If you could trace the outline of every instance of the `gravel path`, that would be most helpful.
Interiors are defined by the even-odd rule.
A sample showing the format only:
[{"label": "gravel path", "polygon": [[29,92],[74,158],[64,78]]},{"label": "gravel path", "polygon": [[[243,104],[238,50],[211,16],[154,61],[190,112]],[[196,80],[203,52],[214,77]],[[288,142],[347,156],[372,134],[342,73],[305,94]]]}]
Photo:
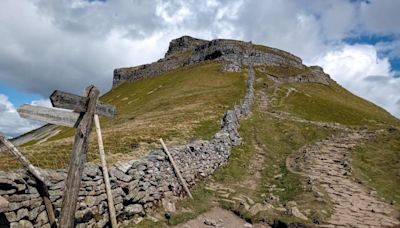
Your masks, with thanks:
[{"label": "gravel path", "polygon": [[302,148],[296,159],[289,164],[297,167],[291,169],[299,170],[307,177],[314,191],[319,195],[327,194],[333,204],[333,213],[331,217],[322,227],[393,227],[400,226],[400,222],[398,219],[398,213],[393,206],[385,202],[378,197],[374,191],[371,191],[366,187],[350,176],[350,157],[352,148],[366,140],[372,135],[362,130],[361,132],[347,132],[320,142],[313,145]]}]

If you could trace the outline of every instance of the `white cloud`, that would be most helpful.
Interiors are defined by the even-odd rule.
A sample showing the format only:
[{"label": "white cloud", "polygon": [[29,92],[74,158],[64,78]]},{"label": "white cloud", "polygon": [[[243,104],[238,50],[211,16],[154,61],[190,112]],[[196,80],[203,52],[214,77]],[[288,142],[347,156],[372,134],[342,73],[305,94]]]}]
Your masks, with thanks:
[{"label": "white cloud", "polygon": [[396,116],[400,118],[400,110],[399,106],[400,100],[400,78],[395,78],[392,71],[391,72],[390,64],[387,58],[380,58],[375,47],[370,45],[345,45],[331,51],[309,63],[311,65],[321,65],[327,73],[330,74],[333,79],[337,81],[346,88],[357,95],[365,98],[381,106]]},{"label": "white cloud", "polygon": [[[301,57],[308,62],[323,53],[331,53],[323,57],[336,59],[338,55],[343,56],[335,68],[343,74],[337,76],[346,87],[369,99],[371,89],[377,94],[378,89],[373,86],[398,89],[398,81],[393,79],[388,61],[373,55],[374,47],[361,51],[357,48],[349,48],[337,49],[344,38],[365,35],[394,35],[394,41],[376,45],[379,51],[383,51],[391,57],[399,55],[400,15],[397,11],[400,1],[392,0],[353,1],[343,0],[310,1],[306,0],[291,1],[259,0],[209,0],[205,1],[185,0],[163,1],[159,0],[137,1],[114,0],[110,1],[62,0],[2,0],[0,10],[0,80],[11,87],[47,98],[54,89],[81,94],[86,85],[95,84],[103,93],[111,87],[113,70],[118,67],[138,65],[155,61],[163,56],[171,39],[184,35],[189,35],[205,39],[224,38],[244,40],[284,49]],[[376,95],[373,101],[392,110],[394,102],[384,95]],[[358,90],[347,78],[361,80]],[[383,75],[385,80],[374,79],[365,75]],[[354,58],[362,59],[356,67],[348,67],[355,62]],[[344,70],[338,70],[342,67],[349,70],[349,77]],[[345,50],[346,57],[339,54]],[[356,56],[352,56],[347,52],[354,52]],[[333,66],[325,63],[327,67]]]},{"label": "white cloud", "polygon": [[[8,99],[8,97],[3,94],[0,94],[0,131],[8,137],[13,137],[29,131],[38,127],[42,125],[42,124],[24,119],[20,118],[20,117],[16,110],[14,106]],[[33,102],[31,103],[43,104],[42,100],[37,102]]]}]

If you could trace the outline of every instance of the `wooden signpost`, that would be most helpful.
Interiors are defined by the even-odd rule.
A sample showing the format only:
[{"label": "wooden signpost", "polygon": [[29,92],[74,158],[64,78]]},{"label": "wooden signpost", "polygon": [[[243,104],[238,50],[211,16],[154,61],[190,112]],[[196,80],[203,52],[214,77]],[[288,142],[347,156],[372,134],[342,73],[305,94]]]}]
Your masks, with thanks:
[{"label": "wooden signpost", "polygon": [[[65,126],[77,128],[76,131],[72,153],[72,157],[70,162],[68,174],[65,184],[61,212],[61,216],[59,224],[61,228],[67,228],[74,227],[76,206],[85,162],[88,148],[89,136],[92,129],[93,121],[96,114],[108,117],[113,117],[116,112],[114,107],[110,105],[98,102],[99,95],[99,91],[95,86],[90,86],[86,88],[84,97],[60,91],[55,91],[50,97],[53,106],[57,108],[69,109],[75,112],[67,111],[35,106],[23,105],[18,111],[22,117],[49,123]],[[109,200],[110,218],[113,228],[117,225],[114,206],[113,203],[106,164],[104,158],[103,166],[103,173],[107,188],[106,189]],[[101,145],[100,157],[104,156],[104,150]],[[102,139],[98,137],[99,145],[102,144]],[[100,125],[96,123],[96,127],[100,130]]]}]

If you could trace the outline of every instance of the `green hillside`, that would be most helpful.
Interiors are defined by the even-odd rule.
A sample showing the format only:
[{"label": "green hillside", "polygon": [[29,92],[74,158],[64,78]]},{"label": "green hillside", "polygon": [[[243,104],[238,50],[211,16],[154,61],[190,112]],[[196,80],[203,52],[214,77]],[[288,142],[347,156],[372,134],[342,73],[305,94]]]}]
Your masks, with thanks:
[{"label": "green hillside", "polygon": [[[242,121],[240,133],[245,143],[233,150],[229,162],[215,173],[209,184],[201,185],[194,189],[195,201],[186,200],[178,204],[184,211],[177,213],[172,220],[172,224],[182,223],[204,212],[216,202],[221,206],[234,212],[251,223],[264,222],[275,225],[278,221],[284,223],[298,223],[311,225],[328,219],[332,212],[332,205],[327,197],[322,201],[316,197],[304,183],[304,178],[299,175],[288,170],[287,165],[288,158],[305,145],[312,144],[333,135],[339,134],[342,130],[328,127],[314,123],[337,123],[341,126],[357,129],[369,129],[373,131],[380,129],[392,129],[388,132],[380,135],[375,139],[357,147],[353,156],[353,175],[386,199],[388,201],[399,202],[400,177],[399,172],[400,165],[399,148],[400,136],[399,132],[400,122],[383,109],[369,102],[350,93],[332,80],[329,86],[315,83],[275,83],[265,76],[268,72],[256,71],[256,100],[251,117]],[[239,201],[242,196],[251,198],[253,202],[262,204],[267,202],[278,208],[283,205],[296,203],[300,211],[305,211],[311,220],[305,221],[283,211],[262,211],[254,215],[247,207],[249,200]],[[220,190],[210,191],[208,186],[220,186]],[[284,73],[285,69],[274,68],[274,74],[278,70]],[[276,113],[282,113],[283,118],[277,118]]]},{"label": "green hillside", "polygon": [[[118,114],[113,120],[101,119],[104,143],[108,161],[111,166],[115,161],[139,158],[152,149],[160,147],[158,140],[161,136],[169,144],[181,144],[196,139],[204,139],[209,138],[218,130],[221,119],[225,111],[243,99],[245,91],[246,69],[238,73],[221,73],[220,68],[220,63],[206,62],[166,73],[156,77],[140,80],[134,83],[126,83],[121,85],[102,96],[100,100],[116,106]],[[35,165],[45,168],[64,168],[68,163],[73,141],[74,129],[60,127],[58,133],[42,142],[38,141],[32,141],[22,146],[22,150]],[[88,161],[98,161],[98,153],[95,135],[92,133]],[[3,169],[9,169],[17,165],[12,158],[2,155],[6,162],[2,163]]]},{"label": "green hillside", "polygon": [[[255,99],[251,116],[241,121],[240,135],[243,139],[242,145],[233,148],[229,162],[218,170],[211,178],[193,188],[194,200],[186,199],[177,203],[177,212],[173,214],[169,224],[179,224],[195,217],[216,205],[230,210],[250,222],[285,223],[317,224],[330,218],[333,212],[333,204],[326,195],[321,197],[312,192],[307,180],[291,163],[296,158],[306,153],[300,149],[307,146],[322,145],[316,143],[345,133],[362,131],[371,137],[351,149],[350,170],[348,175],[359,183],[365,184],[368,190],[382,197],[382,200],[399,207],[400,199],[400,144],[400,122],[386,111],[374,104],[354,95],[329,78],[329,85],[304,81],[288,82],[292,78],[300,74],[311,77],[312,66],[302,69],[277,66],[255,66]],[[120,160],[136,159],[148,153],[151,149],[160,148],[158,139],[162,138],[169,144],[183,144],[196,139],[209,139],[218,131],[221,119],[225,111],[242,101],[245,95],[247,69],[243,66],[240,72],[228,73],[221,71],[222,61],[205,61],[198,64],[184,67],[153,77],[122,83],[101,97],[101,101],[115,105],[119,114],[113,119],[101,119],[104,140],[109,166]],[[72,145],[74,129],[58,127],[48,138],[28,142],[20,148],[34,165],[44,168],[63,168],[67,166]],[[296,205],[309,219],[305,221],[285,212],[286,205]],[[92,133],[88,157],[89,161],[98,162],[96,137]],[[243,201],[243,196],[248,204],[268,204],[277,210],[265,210],[252,213]],[[15,160],[3,154],[0,158],[3,162],[0,165],[3,170],[19,167]],[[161,227],[167,222],[162,219],[155,224],[145,219],[144,227]],[[279,52],[279,50],[261,46],[256,46],[260,50]]]}]

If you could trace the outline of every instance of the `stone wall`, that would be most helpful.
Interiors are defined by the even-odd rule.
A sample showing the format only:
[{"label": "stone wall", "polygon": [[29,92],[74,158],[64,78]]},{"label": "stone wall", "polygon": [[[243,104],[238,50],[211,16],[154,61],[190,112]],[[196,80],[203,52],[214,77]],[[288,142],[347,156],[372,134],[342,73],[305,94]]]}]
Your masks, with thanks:
[{"label": "stone wall", "polygon": [[[119,222],[144,215],[161,204],[161,200],[173,197],[180,197],[185,194],[165,153],[161,150],[156,150],[139,160],[121,161],[112,166],[109,171],[114,201]],[[254,75],[252,66],[250,66],[247,84],[247,92],[243,103],[226,112],[221,122],[221,128],[210,141],[198,141],[182,146],[177,146],[169,148],[171,154],[174,158],[189,186],[193,185],[211,174],[229,159],[231,147],[241,144],[241,139],[238,132],[239,126],[239,119],[249,114],[254,95],[253,85]],[[37,191],[34,179],[24,169],[13,172],[0,172],[0,227],[49,227],[47,215],[42,199]],[[76,214],[76,227],[109,227],[109,220],[107,201],[101,167],[95,164],[87,163],[84,170]],[[59,218],[64,184],[67,175],[65,170],[41,170],[49,187],[50,198],[56,210],[56,217]]]},{"label": "stone wall", "polygon": [[282,50],[254,45],[250,42],[246,42],[234,40],[218,39],[210,41],[202,40],[186,36],[179,38],[171,41],[168,51],[163,59],[161,59],[156,62],[131,68],[120,68],[114,70],[113,85],[114,87],[125,81],[134,81],[142,78],[155,76],[184,66],[191,65],[204,61],[211,60],[218,60],[223,61],[239,66],[250,64],[256,65],[277,66],[288,66],[302,69],[305,67],[300,58]]}]

